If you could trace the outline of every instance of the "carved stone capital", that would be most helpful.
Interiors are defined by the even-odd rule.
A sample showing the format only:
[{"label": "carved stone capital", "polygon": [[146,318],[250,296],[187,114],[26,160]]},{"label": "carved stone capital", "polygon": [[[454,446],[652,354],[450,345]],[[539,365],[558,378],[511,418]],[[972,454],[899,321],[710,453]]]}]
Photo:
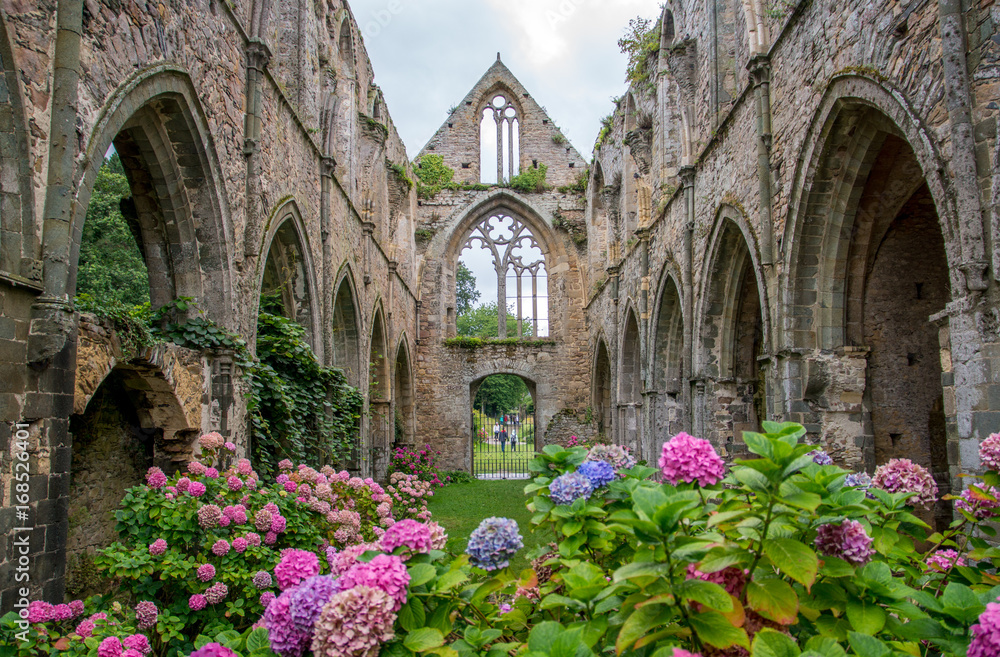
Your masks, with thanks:
[{"label": "carved stone capital", "polygon": [[751,58],[747,65],[750,77],[751,84],[755,87],[770,83],[771,71],[771,65],[769,57],[765,54],[759,54]]},{"label": "carved stone capital", "polygon": [[681,179],[682,185],[685,188],[693,187],[694,185],[696,173],[696,167],[689,165],[685,165],[680,168],[678,173]]},{"label": "carved stone capital", "polygon": [[331,155],[327,155],[322,157],[321,158],[320,171],[322,177],[333,178],[336,166],[336,159]]},{"label": "carved stone capital", "polygon": [[250,40],[245,49],[248,68],[262,71],[266,69],[269,63],[272,53],[264,41],[258,37]]}]

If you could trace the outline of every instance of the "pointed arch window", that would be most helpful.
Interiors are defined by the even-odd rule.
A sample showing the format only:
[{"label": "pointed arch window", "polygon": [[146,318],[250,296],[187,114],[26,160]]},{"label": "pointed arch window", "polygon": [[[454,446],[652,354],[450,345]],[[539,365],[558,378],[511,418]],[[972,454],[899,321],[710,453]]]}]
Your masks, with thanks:
[{"label": "pointed arch window", "polygon": [[496,278],[496,292],[498,316],[498,338],[549,337],[548,277],[544,252],[529,227],[516,217],[499,211],[483,219],[472,230],[466,240],[462,257],[481,262],[491,261]]},{"label": "pointed arch window", "polygon": [[495,95],[482,111],[481,120],[481,183],[499,184],[510,179],[519,173],[520,150],[519,145],[519,120],[518,111],[506,92]]}]

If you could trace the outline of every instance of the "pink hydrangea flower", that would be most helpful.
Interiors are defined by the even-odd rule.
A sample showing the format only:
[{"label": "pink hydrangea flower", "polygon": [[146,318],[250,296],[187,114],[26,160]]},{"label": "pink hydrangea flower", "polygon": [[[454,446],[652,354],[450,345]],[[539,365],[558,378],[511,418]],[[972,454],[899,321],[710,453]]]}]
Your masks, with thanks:
[{"label": "pink hydrangea flower", "polygon": [[129,648],[131,649],[125,649],[121,656],[122,657],[143,657],[143,653],[137,650]]},{"label": "pink hydrangea flower", "polygon": [[204,529],[210,529],[220,526],[220,520],[224,517],[221,509],[216,504],[207,504],[200,507],[197,512],[199,526]]},{"label": "pink hydrangea flower", "polygon": [[150,653],[152,649],[148,639],[144,634],[134,634],[125,638],[122,642],[125,647],[136,651],[143,655]]},{"label": "pink hydrangea flower", "polygon": [[1000,433],[993,433],[981,442],[979,452],[981,461],[984,469],[991,471],[1000,471]]},{"label": "pink hydrangea flower", "polygon": [[682,432],[663,445],[659,463],[664,480],[674,485],[681,481],[689,483],[697,480],[700,486],[714,485],[724,477],[724,463],[714,449],[709,441],[697,438]]},{"label": "pink hydrangea flower", "polygon": [[189,608],[194,611],[199,611],[204,609],[207,605],[207,600],[204,594],[193,594],[189,599]]},{"label": "pink hydrangea flower", "polygon": [[209,582],[216,576],[216,568],[211,564],[206,563],[198,567],[196,574],[198,579],[203,582]]},{"label": "pink hydrangea flower", "polygon": [[270,531],[276,533],[280,533],[285,531],[287,525],[287,521],[284,517],[280,515],[275,515],[272,519],[270,527]]},{"label": "pink hydrangea flower", "polygon": [[931,475],[926,468],[914,463],[908,459],[892,459],[887,463],[880,466],[876,469],[872,482],[873,486],[891,493],[916,493],[907,500],[909,504],[928,508],[937,500],[938,488]]},{"label": "pink hydrangea flower", "polygon": [[971,627],[973,637],[966,657],[995,657],[1000,654],[1000,603],[992,602],[987,604],[986,608],[979,618],[977,623]]},{"label": "pink hydrangea flower", "polygon": [[227,480],[227,486],[229,490],[235,492],[241,490],[243,487],[243,481],[238,477],[232,474]]},{"label": "pink hydrangea flower", "polygon": [[320,566],[318,557],[311,551],[288,549],[281,552],[281,560],[274,570],[275,575],[279,588],[283,591],[298,584],[305,579],[319,574]]},{"label": "pink hydrangea flower", "polygon": [[78,624],[74,631],[78,635],[83,638],[88,638],[92,636],[95,628],[95,624],[94,621],[87,619]]},{"label": "pink hydrangea flower", "polygon": [[148,550],[151,555],[156,556],[162,555],[166,550],[168,546],[167,542],[161,538],[156,540],[151,544],[149,545]]},{"label": "pink hydrangea flower", "polygon": [[211,549],[212,553],[216,556],[222,556],[226,555],[230,551],[231,547],[227,540],[222,539],[218,539],[213,545]]},{"label": "pink hydrangea flower", "polygon": [[260,537],[256,532],[251,532],[246,535],[249,544],[255,547],[260,547],[262,542]]},{"label": "pink hydrangea flower", "polygon": [[388,594],[395,602],[392,611],[397,611],[406,600],[410,577],[403,561],[398,556],[382,554],[377,556],[368,563],[357,563],[339,578],[337,586],[341,591],[357,586],[366,586],[380,589]]},{"label": "pink hydrangea flower", "polygon": [[393,597],[376,588],[360,585],[334,595],[330,602],[323,607],[320,617],[316,624],[311,646],[314,655],[325,657],[374,657],[382,644],[394,638],[393,626],[396,619]]},{"label": "pink hydrangea flower", "polygon": [[284,459],[278,462],[278,466],[279,470],[285,471],[294,469],[293,463],[289,459]]},{"label": "pink hydrangea flower", "polygon": [[216,582],[206,591],[205,596],[207,602],[214,605],[218,604],[224,600],[228,594],[228,588],[223,582]]},{"label": "pink hydrangea flower", "polygon": [[224,446],[227,450],[231,452],[235,452],[236,450],[236,444],[230,441],[227,441],[224,445]]},{"label": "pink hydrangea flower", "polygon": [[191,482],[187,490],[188,494],[194,497],[199,497],[205,493],[207,489],[205,485],[200,482]]},{"label": "pink hydrangea flower", "polygon": [[261,594],[259,601],[262,606],[266,609],[276,598],[276,594],[271,591],[266,591]]},{"label": "pink hydrangea flower", "polygon": [[924,563],[928,568],[946,572],[950,570],[953,566],[958,566],[962,567],[966,566],[966,561],[954,550],[947,549],[943,550],[938,550],[931,554],[925,556]]},{"label": "pink hydrangea flower", "polygon": [[411,519],[404,519],[387,529],[381,539],[380,544],[383,550],[391,553],[398,547],[406,547],[406,557],[414,554],[430,552],[433,548],[431,527]]},{"label": "pink hydrangea flower", "polygon": [[159,467],[151,467],[148,471],[146,477],[147,484],[150,488],[159,489],[165,486],[167,482],[167,477]]},{"label": "pink hydrangea flower", "polygon": [[219,527],[223,527],[224,528],[229,526],[232,522],[230,518],[225,516],[224,516],[219,519]]},{"label": "pink hydrangea flower", "polygon": [[211,432],[203,435],[199,440],[199,444],[203,450],[216,450],[220,448],[224,445],[224,439],[222,435],[217,432]]},{"label": "pink hydrangea flower", "polygon": [[822,525],[818,528],[815,543],[818,550],[824,554],[842,559],[855,566],[860,566],[869,562],[876,551],[871,547],[873,540],[867,533],[863,525],[855,520],[846,519],[839,525],[830,523]]},{"label": "pink hydrangea flower", "polygon": [[193,475],[200,476],[204,475],[207,469],[207,467],[202,463],[198,461],[194,461],[188,464],[188,472]]},{"label": "pink hydrangea flower", "polygon": [[205,476],[211,479],[215,479],[219,478],[220,474],[218,470],[213,467],[208,467],[205,473]]},{"label": "pink hydrangea flower", "polygon": [[85,606],[83,600],[74,600],[69,603],[69,605],[72,611],[73,617],[83,614],[85,610]]},{"label": "pink hydrangea flower", "polygon": [[122,643],[118,637],[107,637],[102,640],[98,647],[98,657],[122,657],[123,649]]},{"label": "pink hydrangea flower", "polygon": [[236,466],[236,470],[238,474],[245,477],[250,475],[253,471],[251,462],[247,458],[243,458],[238,461]]},{"label": "pink hydrangea flower", "polygon": [[961,498],[955,502],[955,507],[963,510],[972,515],[978,520],[986,520],[991,518],[996,514],[996,510],[1000,505],[1000,491],[995,487],[977,484],[977,490],[970,488],[962,491]]},{"label": "pink hydrangea flower", "polygon": [[714,573],[705,573],[697,569],[695,564],[689,564],[687,568],[687,579],[698,579],[720,585],[731,595],[738,598],[742,595],[746,582],[746,578],[749,573],[745,570],[734,566],[730,566]]},{"label": "pink hydrangea flower", "polygon": [[52,620],[57,621],[63,621],[71,619],[74,615],[71,607],[67,604],[59,604],[52,607]]},{"label": "pink hydrangea flower", "polygon": [[241,554],[245,552],[249,545],[249,543],[246,538],[242,537],[238,537],[233,540],[232,545],[233,549],[239,554]]},{"label": "pink hydrangea flower", "polygon": [[292,493],[295,492],[298,486],[294,481],[288,481],[284,482],[283,486],[286,492]]}]

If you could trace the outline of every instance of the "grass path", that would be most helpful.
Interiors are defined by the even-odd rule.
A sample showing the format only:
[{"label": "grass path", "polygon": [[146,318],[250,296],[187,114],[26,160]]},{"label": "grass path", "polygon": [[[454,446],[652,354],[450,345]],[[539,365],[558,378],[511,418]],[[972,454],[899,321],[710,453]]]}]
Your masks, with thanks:
[{"label": "grass path", "polygon": [[464,551],[470,534],[484,518],[493,516],[512,518],[518,523],[525,547],[511,563],[512,572],[517,573],[531,566],[525,556],[534,546],[551,542],[551,536],[531,532],[530,519],[532,515],[525,506],[527,499],[523,492],[528,480],[509,481],[478,481],[470,483],[449,485],[435,491],[428,505],[434,520],[444,526],[449,536],[447,550],[460,555]]}]

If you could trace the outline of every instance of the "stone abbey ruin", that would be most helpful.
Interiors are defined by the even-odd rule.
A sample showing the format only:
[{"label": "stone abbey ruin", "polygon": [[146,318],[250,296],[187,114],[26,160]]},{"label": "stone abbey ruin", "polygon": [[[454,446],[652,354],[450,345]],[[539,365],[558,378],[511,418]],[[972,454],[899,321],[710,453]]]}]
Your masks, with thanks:
[{"label": "stone abbey ruin", "polygon": [[[205,317],[254,343],[261,286],[276,280],[288,317],[300,323],[320,363],[340,368],[364,396],[355,468],[377,478],[398,435],[384,419],[401,417],[402,442],[440,449],[445,467],[471,468],[470,404],[482,379],[499,372],[523,377],[535,400],[536,445],[601,434],[652,461],[663,439],[682,430],[710,439],[729,458],[742,454],[741,433],[768,419],[801,422],[840,465],[865,470],[902,455],[931,469],[943,493],[962,488],[961,473],[979,470],[977,444],[1000,427],[1000,36],[1000,4],[949,0],[804,0],[771,5],[758,0],[668,1],[632,85],[607,118],[591,160],[576,150],[498,57],[415,160],[435,156],[454,174],[449,183],[421,190],[379,89],[350,8],[344,0],[276,1],[6,0],[0,4],[0,346],[0,607],[13,605],[17,556],[10,529],[29,523],[33,592],[61,599],[69,560],[106,540],[100,521],[150,464],[173,470],[190,459],[197,435],[216,430],[247,452],[247,419],[237,362],[227,349],[193,350],[165,342],[130,355],[111,326],[73,308],[80,240],[94,181],[111,145],[120,155],[134,200],[130,220],[149,272],[152,307],[191,297]],[[456,338],[456,263],[463,248],[489,230],[489,222],[508,222],[543,255],[537,261],[512,263],[532,292],[517,318],[546,316],[546,331],[471,344]],[[30,518],[15,517],[14,441],[18,429],[28,435]],[[543,167],[546,183],[529,192],[491,183]],[[496,125],[496,172],[484,164],[483,116]]]}]

